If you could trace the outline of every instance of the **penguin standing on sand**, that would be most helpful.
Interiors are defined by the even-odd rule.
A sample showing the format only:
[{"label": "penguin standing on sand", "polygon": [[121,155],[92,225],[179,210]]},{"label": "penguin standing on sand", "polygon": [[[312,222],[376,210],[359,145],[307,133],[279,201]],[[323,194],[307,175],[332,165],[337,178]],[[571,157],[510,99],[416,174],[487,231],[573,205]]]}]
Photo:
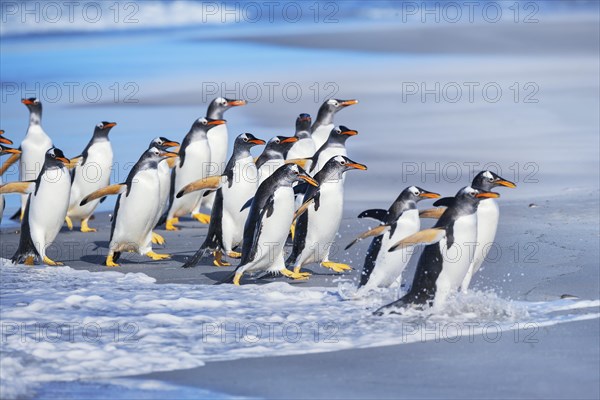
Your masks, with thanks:
[{"label": "penguin standing on sand", "polygon": [[179,161],[173,170],[173,175],[171,179],[170,203],[167,215],[166,226],[166,230],[179,230],[175,225],[178,221],[178,218],[192,212],[192,216],[201,222],[205,219],[199,214],[194,212],[201,200],[204,192],[197,192],[177,199],[175,195],[185,186],[200,179],[207,177],[211,169],[211,156],[210,148],[207,137],[208,132],[215,127],[225,124],[227,121],[220,119],[213,119],[201,118],[195,121],[182,143],[179,152]]},{"label": "penguin standing on sand", "polygon": [[423,230],[404,239],[392,246],[389,251],[394,251],[400,248],[420,244],[427,244],[419,259],[412,285],[408,293],[398,300],[377,310],[376,314],[380,315],[386,313],[400,313],[402,308],[412,305],[441,307],[450,295],[458,290],[462,283],[474,256],[477,237],[477,207],[481,199],[500,197],[497,193],[478,190],[468,186],[459,191],[433,228]]},{"label": "penguin standing on sand", "polygon": [[316,149],[319,149],[327,140],[331,131],[334,127],[334,117],[337,112],[347,107],[358,103],[358,100],[349,100],[329,99],[322,104],[318,112],[317,117],[311,129],[312,137]]},{"label": "penguin standing on sand", "polygon": [[[12,145],[13,143],[12,141],[2,136],[4,133],[4,131],[0,129],[0,155],[10,154],[18,156],[21,152],[20,150],[12,148],[6,147],[5,144]],[[5,205],[4,196],[0,193],[0,224],[2,220],[3,211],[4,213]],[[2,177],[4,170],[0,171],[0,186],[3,184]]]},{"label": "penguin standing on sand", "polygon": [[113,161],[113,151],[111,143],[108,137],[109,132],[117,123],[104,121],[95,126],[92,138],[85,148],[80,156],[74,158],[76,165],[72,171],[72,182],[69,209],[67,213],[66,220],[69,230],[73,229],[72,219],[81,220],[81,232],[94,232],[97,230],[88,226],[88,221],[101,200],[96,200],[88,203],[84,206],[80,205],[81,200],[86,196],[97,190],[109,185],[111,172]]},{"label": "penguin standing on sand", "polygon": [[212,185],[219,185],[212,210],[210,223],[206,239],[199,249],[183,266],[184,268],[193,267],[197,264],[207,250],[212,251],[214,256],[214,265],[219,266],[226,266],[231,265],[222,260],[223,253],[232,258],[240,258],[241,254],[233,250],[242,243],[244,226],[249,212],[249,208],[242,209],[246,202],[255,195],[258,186],[257,175],[257,169],[250,151],[253,146],[266,144],[262,140],[249,133],[243,133],[236,138],[232,155],[222,175],[193,183],[182,190],[178,196]]},{"label": "penguin standing on sand", "polygon": [[298,218],[294,235],[293,250],[286,263],[289,267],[293,266],[294,273],[299,273],[302,266],[312,263],[317,263],[336,272],[341,272],[352,269],[347,265],[329,260],[330,252],[340,225],[342,218],[344,195],[344,181],[342,177],[345,172],[353,169],[366,170],[366,166],[355,162],[344,156],[335,156],[326,163],[323,168],[314,177],[319,187],[310,186],[304,195],[304,201],[307,205],[306,210]]},{"label": "penguin standing on sand", "polygon": [[154,146],[144,152],[129,174],[125,183],[114,184],[96,191],[83,199],[81,203],[83,205],[90,201],[109,195],[118,194],[112,219],[109,249],[105,264],[108,267],[118,267],[117,262],[122,252],[137,252],[142,255],[146,255],[154,260],[160,260],[171,257],[166,254],[158,254],[152,251],[152,246],[149,240],[156,216],[160,209],[160,180],[158,174],[158,163],[166,157],[177,157],[176,153],[162,151]]},{"label": "penguin standing on sand", "polygon": [[294,143],[296,143],[299,139],[295,137],[275,136],[269,140],[265,148],[256,161],[256,166],[258,170],[258,183],[261,184],[279,168],[285,163],[285,158],[284,156]]},{"label": "penguin standing on sand", "polygon": [[299,181],[305,181],[314,186],[319,185],[302,168],[295,164],[286,164],[278,169],[260,185],[252,202],[248,218],[245,225],[241,261],[234,273],[224,282],[239,285],[241,277],[245,272],[276,271],[288,277],[296,279],[304,279],[307,275],[293,273],[285,268],[283,250],[295,212],[293,184]]},{"label": "penguin standing on sand", "polygon": [[13,263],[24,263],[28,265],[33,265],[35,259],[49,265],[63,265],[46,257],[46,248],[52,244],[64,222],[69,203],[71,180],[70,172],[65,165],[70,162],[59,148],[51,148],[46,153],[44,163],[40,172],[35,180],[8,183],[0,187],[0,193],[16,193],[27,194],[28,198],[25,206],[18,249],[12,258]]},{"label": "penguin standing on sand", "polygon": [[347,156],[347,151],[345,145],[347,139],[358,134],[358,131],[350,129],[344,126],[340,126],[332,129],[327,140],[317,151],[314,155],[313,155],[309,172],[314,173],[318,172],[331,158],[338,155]]},{"label": "penguin standing on sand", "polygon": [[309,114],[304,113],[299,115],[296,121],[296,127],[295,136],[298,140],[294,143],[292,145],[285,156],[286,160],[302,159],[311,158],[317,150],[311,134],[311,126],[312,120]]},{"label": "penguin standing on sand", "polygon": [[[52,141],[41,126],[42,112],[42,103],[36,98],[28,98],[21,101],[28,109],[30,113],[28,130],[19,148],[21,151],[19,167],[19,181],[35,180],[38,176],[46,159],[46,152],[53,146]],[[28,195],[21,195],[21,209],[12,218],[23,217]],[[6,161],[7,166],[15,162],[19,159],[19,155],[13,154],[10,159]]]},{"label": "penguin standing on sand", "polygon": [[359,287],[373,288],[378,287],[389,287],[395,283],[400,283],[401,276],[412,255],[413,247],[406,247],[394,252],[389,252],[390,247],[402,239],[416,233],[420,230],[420,220],[417,205],[420,200],[438,198],[439,194],[427,191],[419,187],[411,186],[403,190],[388,210],[380,209],[370,209],[361,213],[357,218],[373,218],[380,222],[379,226],[364,233],[347,246],[346,250],[358,241],[370,236],[374,236],[366,255],[360,280]]},{"label": "penguin standing on sand", "polygon": [[[208,175],[221,175],[225,166],[225,161],[227,160],[228,142],[228,133],[227,124],[222,124],[210,130],[207,134],[211,155],[211,170]],[[231,108],[236,107],[243,106],[248,103],[244,100],[237,100],[220,97],[213,100],[209,105],[207,112],[207,119],[220,120],[224,120],[224,113]],[[211,193],[202,198],[201,202],[192,213],[198,214],[198,220],[203,223],[209,223],[209,215],[200,213],[200,206],[211,208],[214,202],[215,194]]]},{"label": "penguin standing on sand", "polygon": [[[480,268],[494,241],[499,219],[499,208],[497,202],[494,198],[485,198],[480,201],[477,210],[477,244],[474,258],[460,288],[463,292],[467,292],[470,283],[473,276]],[[495,188],[501,186],[512,188],[516,188],[515,184],[503,178],[491,171],[480,171],[474,178],[471,185],[473,188],[484,191],[490,191]],[[443,198],[434,203],[434,206],[441,206],[437,209],[432,209],[421,211],[421,217],[438,217],[452,202],[454,198]]]}]

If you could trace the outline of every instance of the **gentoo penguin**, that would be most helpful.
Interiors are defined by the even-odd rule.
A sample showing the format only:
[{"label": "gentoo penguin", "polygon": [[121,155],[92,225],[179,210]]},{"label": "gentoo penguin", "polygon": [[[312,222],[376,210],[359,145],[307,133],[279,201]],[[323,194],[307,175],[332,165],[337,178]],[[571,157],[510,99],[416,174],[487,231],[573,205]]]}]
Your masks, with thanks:
[{"label": "gentoo penguin", "polygon": [[311,158],[317,150],[316,148],[310,132],[312,120],[309,114],[304,113],[299,115],[296,121],[296,127],[295,136],[298,140],[294,143],[292,145],[285,156],[286,160],[302,159]]},{"label": "gentoo penguin", "polygon": [[[52,141],[41,126],[42,112],[42,103],[36,98],[30,98],[26,99],[22,99],[22,103],[27,107],[30,113],[28,130],[25,137],[21,143],[20,148],[22,152],[20,159],[19,170],[20,172],[19,177],[20,181],[35,180],[38,176],[45,161],[45,157],[47,150],[53,146]],[[21,195],[21,206],[20,213],[13,215],[23,217],[28,195]]]},{"label": "gentoo penguin", "polygon": [[122,252],[137,252],[142,255],[146,255],[154,260],[160,260],[171,257],[166,254],[153,253],[150,239],[156,216],[160,209],[160,180],[158,174],[158,165],[160,161],[168,157],[177,157],[176,153],[162,151],[154,146],[145,151],[128,175],[126,182],[118,184],[114,184],[96,191],[84,198],[80,204],[84,205],[90,201],[112,194],[118,194],[112,218],[112,222],[109,249],[105,264],[108,267],[118,267],[117,262]]},{"label": "gentoo penguin", "polygon": [[[22,152],[20,150],[11,148],[4,146],[4,144],[12,144],[12,141],[2,136],[0,136],[0,155],[9,154],[18,155]],[[1,223],[4,210],[5,206],[4,196],[0,193],[0,223]],[[0,186],[3,184],[2,179],[2,174],[0,174]],[[5,132],[0,130],[0,135],[4,133]]]},{"label": "gentoo penguin", "polygon": [[364,233],[347,246],[346,250],[358,241],[370,236],[375,236],[369,246],[362,270],[359,286],[368,288],[381,287],[389,287],[395,283],[400,283],[401,276],[412,254],[412,247],[406,247],[394,252],[388,251],[391,246],[404,238],[416,233],[420,230],[420,220],[417,208],[417,203],[424,199],[440,198],[439,194],[428,191],[416,186],[410,186],[403,190],[388,210],[380,209],[370,209],[359,214],[358,218],[372,218],[381,222],[379,226]]},{"label": "gentoo penguin", "polygon": [[[467,292],[469,285],[474,274],[478,271],[481,266],[493,244],[499,219],[499,208],[496,200],[492,198],[487,198],[480,201],[477,210],[477,244],[473,261],[469,269],[461,286],[462,292]],[[491,171],[480,171],[474,178],[471,185],[473,188],[484,191],[490,191],[494,188],[501,186],[512,188],[516,188],[515,184],[503,178]],[[443,198],[434,203],[434,206],[440,206],[439,209],[431,209],[422,211],[421,215],[424,217],[435,217],[445,209],[442,205],[446,207],[455,199],[451,198]]]},{"label": "gentoo penguin", "polygon": [[46,249],[54,240],[64,222],[69,203],[71,176],[66,166],[70,160],[66,158],[61,150],[56,148],[52,148],[46,151],[44,163],[40,172],[35,180],[8,183],[0,187],[0,193],[20,193],[29,195],[25,206],[18,249],[12,258],[13,263],[19,263],[23,262],[28,265],[32,265],[35,259],[49,265],[62,265],[46,257]]},{"label": "gentoo penguin", "polygon": [[[225,161],[227,160],[228,142],[228,133],[227,124],[222,124],[209,131],[207,135],[211,154],[211,170],[208,175],[221,175],[225,167]],[[220,97],[215,99],[209,104],[207,112],[207,119],[220,120],[224,120],[224,113],[232,107],[244,106],[248,103],[244,100],[237,100]],[[215,196],[214,191],[202,198],[201,202],[193,212],[198,214],[198,220],[203,223],[209,223],[209,215],[200,213],[200,206],[211,208],[213,204]]]},{"label": "gentoo penguin", "polygon": [[177,199],[175,195],[185,186],[200,179],[207,177],[211,169],[210,147],[207,139],[207,135],[210,130],[218,126],[226,123],[226,121],[221,119],[215,119],[201,118],[195,121],[182,143],[179,152],[179,161],[173,170],[171,185],[169,210],[167,214],[166,227],[167,230],[179,230],[174,224],[178,222],[178,218],[192,212],[192,216],[201,222],[206,222],[200,214],[194,212],[199,204],[204,192],[197,192]]},{"label": "gentoo penguin", "polygon": [[335,156],[328,161],[321,170],[314,177],[319,187],[309,187],[304,196],[304,202],[311,202],[306,209],[298,218],[294,235],[293,250],[285,264],[294,267],[294,272],[299,273],[302,266],[312,263],[317,263],[336,272],[341,272],[351,269],[348,265],[329,261],[330,252],[340,225],[342,218],[344,195],[344,181],[342,177],[345,172],[353,169],[366,170],[367,166],[355,162],[344,156]]},{"label": "gentoo penguin", "polygon": [[334,115],[340,110],[348,106],[353,105],[358,103],[358,100],[350,100],[328,99],[321,106],[318,112],[317,117],[311,129],[312,137],[316,149],[319,149],[327,140],[331,131],[334,126]]},{"label": "gentoo penguin", "polygon": [[299,140],[295,137],[275,136],[269,140],[265,148],[256,161],[256,166],[258,170],[258,183],[261,184],[279,168],[285,163],[285,159],[284,154],[290,149],[292,145]]},{"label": "gentoo penguin", "polygon": [[[169,196],[171,185],[171,170],[174,166],[177,160],[175,157],[167,157],[159,162],[157,169],[159,179],[160,189],[159,201],[160,207],[157,215],[154,220],[153,227],[156,227],[168,206]],[[150,143],[148,149],[155,147],[161,151],[166,152],[172,147],[176,147],[180,145],[178,142],[170,140],[164,137],[155,137]],[[161,245],[165,243],[165,239],[159,234],[153,231],[152,230],[149,240],[153,243]]]},{"label": "gentoo penguin", "polygon": [[399,313],[401,308],[411,305],[441,307],[450,295],[458,290],[469,268],[474,256],[477,237],[477,219],[476,214],[478,203],[482,199],[499,197],[498,193],[481,191],[468,186],[459,191],[433,228],[423,230],[404,239],[392,246],[389,251],[394,251],[403,247],[416,245],[422,243],[427,244],[419,259],[411,288],[408,293],[398,300],[377,310],[376,314],[380,315],[384,313]]},{"label": "gentoo penguin", "polygon": [[97,230],[88,226],[88,221],[101,200],[92,201],[83,206],[80,205],[81,200],[86,196],[97,190],[109,185],[113,161],[113,150],[108,135],[112,128],[117,125],[115,122],[109,122],[103,121],[96,125],[92,138],[85,148],[80,156],[74,158],[76,165],[72,170],[72,182],[69,207],[66,218],[66,223],[71,231],[73,227],[72,219],[81,220],[81,232],[94,232]]},{"label": "gentoo penguin", "polygon": [[257,272],[261,271],[278,272],[288,277],[299,279],[306,278],[305,274],[297,274],[285,269],[283,250],[295,212],[293,184],[299,181],[305,181],[314,186],[319,185],[302,168],[295,164],[285,164],[278,169],[260,185],[251,203],[249,215],[244,228],[241,263],[225,282],[239,285],[242,275],[246,272]]},{"label": "gentoo penguin", "polygon": [[358,134],[358,131],[350,129],[344,126],[340,126],[332,129],[326,142],[318,148],[317,152],[313,155],[309,172],[314,173],[318,172],[331,158],[338,155],[347,156],[347,151],[345,145],[347,139]]},{"label": "gentoo penguin", "polygon": [[[238,136],[234,143],[233,153],[222,175],[211,181],[220,186],[216,192],[215,202],[212,209],[211,218],[207,236],[204,242],[199,249],[182,267],[195,267],[206,251],[212,251],[214,256],[214,265],[219,266],[226,266],[231,265],[222,260],[223,253],[232,258],[238,258],[242,255],[233,250],[242,243],[244,225],[249,212],[248,208],[242,209],[245,203],[255,195],[258,186],[257,175],[257,169],[250,151],[253,146],[264,145],[265,141],[257,138],[248,132]],[[181,193],[182,195],[201,186],[203,182],[189,184]],[[210,184],[210,178],[203,181]]]}]

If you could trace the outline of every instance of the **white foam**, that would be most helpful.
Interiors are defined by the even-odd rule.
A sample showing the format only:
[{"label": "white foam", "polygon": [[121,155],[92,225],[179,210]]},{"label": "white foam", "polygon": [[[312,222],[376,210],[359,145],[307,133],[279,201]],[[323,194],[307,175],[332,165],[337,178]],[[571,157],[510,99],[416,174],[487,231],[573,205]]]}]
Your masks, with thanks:
[{"label": "white foam", "polygon": [[[14,266],[2,259],[0,270],[2,298],[1,389],[3,396],[10,398],[29,393],[41,383],[85,379],[106,379],[157,371],[189,368],[203,365],[206,361],[310,353],[387,345],[479,334],[491,326],[501,330],[510,330],[521,324],[544,326],[599,317],[599,300],[559,300],[551,302],[522,302],[505,300],[492,293],[476,292],[455,296],[442,311],[435,314],[414,311],[402,316],[374,317],[371,312],[396,297],[396,290],[380,290],[368,297],[356,297],[348,287],[343,294],[335,288],[300,288],[284,283],[236,287],[232,285],[202,286],[175,284],[159,284],[144,274],[78,271],[67,267],[36,267]],[[62,336],[57,328],[63,326]]]}]

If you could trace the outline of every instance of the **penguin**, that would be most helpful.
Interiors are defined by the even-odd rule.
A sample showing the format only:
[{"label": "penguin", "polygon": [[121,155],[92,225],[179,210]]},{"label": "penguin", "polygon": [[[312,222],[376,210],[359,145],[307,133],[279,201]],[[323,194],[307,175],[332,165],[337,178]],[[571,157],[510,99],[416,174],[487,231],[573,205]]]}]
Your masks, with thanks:
[{"label": "penguin", "polygon": [[358,103],[358,100],[350,100],[328,99],[321,106],[319,110],[315,121],[311,128],[312,137],[316,149],[319,149],[327,140],[331,131],[334,127],[334,117],[337,112],[347,107]]},{"label": "penguin", "polygon": [[[19,181],[35,180],[37,177],[45,161],[46,152],[53,147],[52,141],[41,126],[42,112],[42,104],[38,98],[29,98],[20,100],[28,109],[30,113],[28,130],[19,148],[21,151],[19,167]],[[12,218],[23,217],[28,195],[21,195],[21,209]],[[16,157],[13,162],[17,160]]]},{"label": "penguin", "polygon": [[368,249],[363,266],[359,287],[373,288],[378,287],[389,287],[395,283],[399,284],[401,276],[412,255],[412,247],[407,247],[395,252],[388,251],[393,244],[404,238],[416,233],[420,230],[420,220],[417,205],[421,200],[439,198],[439,194],[431,192],[416,186],[411,186],[404,189],[388,209],[371,209],[362,212],[357,218],[373,218],[380,222],[379,226],[362,234],[344,249],[347,250],[358,241],[370,236],[375,236]]},{"label": "penguin", "polygon": [[[213,251],[215,266],[229,266],[230,264],[222,260],[223,253],[232,258],[240,258],[241,254],[233,250],[242,243],[245,222],[249,212],[248,208],[242,209],[245,203],[255,195],[258,186],[257,169],[250,151],[255,145],[264,145],[265,141],[257,138],[248,132],[238,136],[234,143],[233,153],[221,177],[217,177],[219,187],[216,192],[215,202],[212,209],[210,223],[206,239],[199,249],[182,267],[186,268],[196,266],[199,261],[207,250]],[[189,185],[176,196],[182,195],[198,188],[203,182],[198,182]],[[205,182],[210,183],[208,178]]]},{"label": "penguin", "polygon": [[[475,251],[475,255],[463,282],[461,286],[461,291],[467,293],[472,277],[480,268],[494,241],[499,219],[499,209],[497,201],[492,198],[487,198],[480,201],[477,210],[477,245]],[[500,186],[511,188],[516,188],[516,184],[503,178],[491,171],[480,171],[474,178],[470,186],[478,190],[489,191]],[[421,211],[421,217],[435,217],[445,209],[443,206],[448,206],[453,200],[453,198],[445,198],[437,201],[433,206],[441,206],[437,209],[432,209]]]},{"label": "penguin", "polygon": [[84,206],[80,206],[81,200],[87,195],[97,190],[109,185],[113,161],[113,150],[108,135],[112,128],[117,125],[115,122],[109,122],[103,121],[96,125],[91,139],[80,156],[74,158],[76,165],[72,170],[72,182],[69,207],[66,218],[66,222],[69,230],[73,229],[72,219],[81,220],[81,233],[94,232],[97,230],[89,227],[88,222],[94,211],[100,202],[100,200],[96,200],[88,203]]},{"label": "penguin", "polygon": [[293,143],[285,156],[286,160],[304,159],[311,158],[317,150],[310,131],[312,120],[310,115],[304,113],[299,115],[296,121],[296,130],[294,136],[298,139],[297,142]]},{"label": "penguin", "polygon": [[317,182],[306,173],[302,168],[295,164],[285,164],[278,169],[260,185],[251,203],[249,214],[244,230],[241,261],[233,274],[223,282],[239,285],[242,275],[247,272],[257,272],[262,271],[273,272],[277,271],[285,276],[295,279],[305,279],[307,275],[294,273],[285,268],[283,250],[294,215],[294,192],[292,186],[295,182],[304,181],[313,186],[318,186]]},{"label": "penguin", "polygon": [[[13,143],[12,141],[2,136],[4,134],[4,130],[0,130],[0,155],[10,154],[14,155],[18,155],[22,152],[18,149],[10,148],[5,146],[4,144],[12,145]],[[4,195],[0,194],[0,223],[2,222],[2,218],[5,207]],[[3,183],[2,178],[3,170],[0,174],[0,187]]]},{"label": "penguin", "polygon": [[341,272],[352,269],[347,265],[329,260],[330,252],[340,225],[342,218],[344,195],[343,181],[342,177],[345,172],[355,169],[366,170],[367,166],[355,162],[345,156],[338,155],[331,158],[314,177],[319,187],[310,186],[305,194],[304,201],[306,210],[298,217],[295,232],[292,252],[285,264],[293,268],[294,273],[299,273],[302,266],[312,263],[317,263],[336,272]]},{"label": "penguin", "polygon": [[317,172],[333,157],[338,155],[347,156],[347,151],[345,145],[347,139],[358,134],[358,131],[350,129],[344,126],[340,126],[332,129],[327,140],[317,151],[312,157],[309,170],[313,174]]},{"label": "penguin", "polygon": [[[159,162],[157,168],[160,187],[159,202],[160,205],[158,213],[154,219],[153,226],[156,227],[164,214],[168,205],[169,196],[171,185],[171,181],[172,169],[177,161],[177,157],[167,157]],[[180,145],[178,142],[170,140],[164,137],[155,137],[150,143],[148,149],[155,147],[161,151],[166,152],[172,147],[177,147]],[[151,230],[149,238],[149,242],[156,244],[165,244],[165,239],[159,234]]]},{"label": "penguin", "polygon": [[24,263],[32,266],[35,260],[54,266],[63,264],[52,260],[46,255],[46,250],[54,241],[63,224],[68,209],[71,183],[71,175],[66,165],[70,162],[60,149],[53,147],[46,152],[44,163],[39,174],[35,180],[8,183],[0,187],[0,194],[9,193],[16,193],[27,194],[28,198],[25,206],[18,249],[12,258],[12,263]]},{"label": "penguin", "polygon": [[179,152],[179,160],[172,172],[169,210],[167,214],[166,227],[167,230],[179,230],[175,225],[178,221],[178,218],[189,213],[200,222],[204,221],[202,216],[194,212],[201,200],[203,192],[194,193],[177,199],[175,196],[184,186],[197,180],[207,177],[211,169],[211,163],[210,148],[207,137],[207,133],[212,129],[218,126],[226,123],[226,121],[221,119],[215,119],[201,118],[195,121],[182,143]]},{"label": "penguin", "polygon": [[374,314],[379,315],[386,313],[401,313],[401,309],[411,305],[421,307],[430,306],[436,309],[444,305],[448,297],[459,289],[474,257],[477,237],[477,218],[476,214],[478,203],[483,199],[500,197],[498,193],[478,190],[468,186],[461,189],[456,195],[433,228],[424,230],[403,239],[392,246],[388,251],[392,252],[404,247],[416,245],[422,243],[427,244],[419,259],[411,287],[407,294],[396,301],[377,310]]},{"label": "penguin", "polygon": [[295,137],[275,136],[269,140],[265,148],[256,161],[256,166],[258,170],[258,183],[261,184],[279,168],[285,163],[285,159],[284,154],[290,149],[292,145],[299,140]]},{"label": "penguin", "polygon": [[176,153],[162,151],[154,146],[144,152],[132,169],[124,183],[114,184],[96,191],[84,198],[81,202],[82,206],[93,200],[109,195],[118,194],[112,218],[109,249],[105,264],[108,267],[119,267],[118,260],[122,252],[137,252],[154,260],[161,260],[171,257],[166,254],[158,254],[152,251],[150,237],[156,216],[160,209],[160,196],[161,190],[158,169],[158,165],[164,158],[177,157]]},{"label": "penguin", "polygon": [[[210,149],[211,167],[210,175],[218,175],[222,174],[227,159],[228,143],[228,133],[227,124],[222,124],[209,131],[207,135]],[[243,106],[248,103],[244,100],[237,100],[220,97],[213,100],[209,105],[207,111],[206,119],[220,120],[224,120],[224,113],[231,108],[236,107]],[[202,223],[209,223],[209,215],[200,213],[200,205],[209,209],[213,207],[212,206],[216,195],[212,192],[203,197],[201,201],[193,212],[198,214],[198,220]]]}]

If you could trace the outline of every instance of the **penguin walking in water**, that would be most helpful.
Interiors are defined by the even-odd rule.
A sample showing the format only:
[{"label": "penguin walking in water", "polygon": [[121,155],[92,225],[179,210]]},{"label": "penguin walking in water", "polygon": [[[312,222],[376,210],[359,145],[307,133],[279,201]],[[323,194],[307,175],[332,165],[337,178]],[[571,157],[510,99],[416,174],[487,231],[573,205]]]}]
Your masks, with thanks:
[{"label": "penguin walking in water", "polygon": [[317,151],[312,158],[309,172],[314,173],[318,172],[330,159],[338,155],[347,156],[347,151],[345,145],[347,138],[358,135],[358,131],[350,129],[344,126],[340,126],[332,129],[327,140]]},{"label": "penguin walking in water", "polygon": [[279,168],[285,163],[285,155],[294,143],[298,142],[298,138],[294,137],[276,136],[269,140],[265,148],[256,161],[256,166],[258,170],[258,183],[261,184]]},{"label": "penguin walking in water", "polygon": [[[19,148],[21,151],[21,155],[13,154],[6,163],[6,167],[20,159],[19,168],[19,181],[35,180],[38,176],[45,162],[46,156],[46,152],[53,147],[52,141],[41,126],[42,112],[42,105],[39,99],[35,98],[28,98],[21,101],[28,109],[30,113],[28,130]],[[10,219],[23,218],[28,195],[25,194],[21,196],[21,209]]]},{"label": "penguin walking in water", "polygon": [[302,168],[295,164],[285,164],[278,169],[260,185],[252,201],[248,218],[245,225],[242,249],[242,255],[240,264],[235,271],[224,283],[232,283],[239,286],[242,275],[247,272],[253,273],[262,271],[277,272],[294,279],[305,279],[307,275],[293,273],[285,268],[284,259],[284,247],[295,212],[293,184],[299,181],[304,181],[314,186],[318,186],[317,182],[306,173]]},{"label": "penguin walking in water", "polygon": [[359,287],[373,288],[380,287],[389,287],[394,283],[400,284],[401,276],[412,255],[413,247],[405,247],[393,252],[388,252],[391,246],[401,240],[420,231],[420,220],[417,205],[420,200],[439,198],[439,194],[428,191],[416,186],[411,186],[403,190],[388,210],[380,209],[370,209],[359,214],[358,218],[372,218],[380,222],[379,226],[362,234],[345,248],[347,250],[355,243],[367,237],[374,236],[366,255],[361,275]]},{"label": "penguin walking in water", "polygon": [[199,214],[194,212],[202,199],[204,192],[193,193],[189,195],[178,198],[174,197],[184,186],[210,175],[211,165],[210,147],[208,142],[207,135],[210,130],[227,122],[221,119],[215,119],[201,118],[195,121],[182,143],[179,152],[179,161],[173,170],[173,175],[171,179],[172,190],[170,192],[170,203],[167,215],[166,226],[166,230],[179,230],[175,225],[178,221],[178,218],[187,214],[191,213],[193,217],[201,222],[206,220]]},{"label": "penguin walking in water", "polygon": [[[298,140],[294,143],[292,145],[285,156],[285,160],[307,159],[310,158],[315,154],[316,150],[315,144],[312,138],[311,127],[312,120],[309,114],[304,113],[299,115],[296,121],[296,127],[295,136]],[[307,168],[308,166],[303,167]]]},{"label": "penguin walking in water", "polygon": [[[493,198],[487,198],[480,201],[477,210],[477,244],[474,258],[464,279],[461,285],[461,291],[467,292],[473,276],[480,268],[494,242],[499,219],[499,209],[497,201]],[[517,188],[514,183],[503,178],[491,171],[480,171],[474,178],[471,185],[473,188],[484,191],[490,191],[495,188],[501,186],[512,188]],[[440,208],[421,211],[421,217],[438,217],[452,202],[454,198],[442,198],[433,205]]]},{"label": "penguin walking in water", "polygon": [[154,260],[161,260],[171,257],[166,254],[153,253],[150,239],[156,216],[160,209],[160,180],[158,174],[158,163],[166,157],[177,157],[176,153],[162,151],[154,146],[144,152],[129,174],[125,183],[115,184],[98,190],[82,199],[81,205],[108,195],[118,194],[112,219],[109,249],[105,264],[108,267],[119,267],[118,260],[122,252],[137,252]]},{"label": "penguin walking in water", "polygon": [[215,266],[229,266],[230,264],[222,260],[223,253],[232,258],[240,258],[242,254],[233,250],[242,243],[245,222],[250,209],[242,207],[255,195],[258,186],[257,169],[250,151],[255,145],[264,145],[265,141],[257,138],[249,133],[243,133],[236,138],[232,155],[224,171],[222,176],[205,179],[189,185],[180,192],[177,196],[183,195],[193,190],[197,190],[215,185],[219,186],[216,192],[215,202],[212,209],[211,218],[207,236],[204,242],[199,249],[182,267],[186,268],[196,266],[207,250],[213,252]]},{"label": "penguin walking in water", "polygon": [[394,251],[400,248],[422,244],[427,244],[419,259],[411,288],[408,293],[396,301],[375,311],[378,316],[387,313],[401,313],[401,309],[411,305],[440,307],[445,303],[448,297],[459,289],[474,257],[477,237],[477,206],[482,199],[500,197],[497,193],[478,190],[468,186],[459,191],[432,229],[423,230],[403,239],[391,247],[389,251]]},{"label": "penguin walking in water", "polygon": [[[226,123],[209,130],[207,134],[210,149],[211,167],[210,175],[221,175],[225,166],[225,161],[227,160],[228,142],[228,129]],[[207,119],[218,120],[224,120],[224,113],[231,108],[236,107],[243,106],[248,103],[244,100],[237,100],[220,97],[215,99],[209,104],[207,112]],[[211,192],[203,197],[200,203],[193,212],[201,223],[209,223],[210,219],[209,215],[200,212],[200,207],[212,208],[215,198],[215,193]]]},{"label": "penguin walking in water", "polygon": [[324,166],[314,177],[319,187],[310,186],[304,195],[305,211],[301,206],[302,213],[298,218],[294,237],[293,250],[286,262],[288,266],[293,267],[294,273],[299,273],[302,266],[312,263],[317,263],[336,272],[341,272],[352,269],[349,265],[329,261],[330,251],[333,244],[342,219],[344,195],[344,181],[342,177],[345,172],[355,169],[366,170],[367,166],[355,162],[344,156],[334,156]]},{"label": "penguin walking in water", "polygon": [[[18,156],[22,152],[18,149],[10,148],[4,145],[12,145],[13,143],[12,141],[4,137],[4,131],[0,129],[0,155],[10,154]],[[0,193],[0,223],[1,223],[4,210],[5,206],[4,196]],[[0,173],[0,186],[3,184],[2,175],[5,171],[4,167]]]},{"label": "penguin walking in water", "polygon": [[18,249],[12,258],[13,263],[24,263],[32,266],[35,260],[54,266],[63,264],[52,260],[46,255],[46,250],[54,241],[63,224],[68,209],[71,183],[71,174],[66,166],[70,161],[61,150],[53,147],[46,152],[44,163],[40,172],[35,180],[8,183],[0,187],[0,194],[11,193],[27,194],[28,198],[25,206]]},{"label": "penguin walking in water", "polygon": [[318,112],[317,117],[311,129],[312,137],[316,149],[319,149],[327,140],[331,131],[334,127],[334,117],[337,112],[347,107],[358,103],[358,100],[350,100],[328,99],[321,106]]},{"label": "penguin walking in water", "polygon": [[92,138],[83,151],[81,155],[72,159],[77,164],[72,170],[72,182],[69,209],[66,218],[66,222],[69,230],[73,230],[73,224],[72,220],[77,220],[81,221],[81,232],[94,232],[97,230],[89,227],[88,222],[93,213],[101,200],[92,201],[83,206],[80,205],[81,200],[89,194],[110,184],[110,178],[113,161],[113,150],[108,135],[112,128],[117,125],[115,122],[108,122],[104,121],[96,125]]}]

